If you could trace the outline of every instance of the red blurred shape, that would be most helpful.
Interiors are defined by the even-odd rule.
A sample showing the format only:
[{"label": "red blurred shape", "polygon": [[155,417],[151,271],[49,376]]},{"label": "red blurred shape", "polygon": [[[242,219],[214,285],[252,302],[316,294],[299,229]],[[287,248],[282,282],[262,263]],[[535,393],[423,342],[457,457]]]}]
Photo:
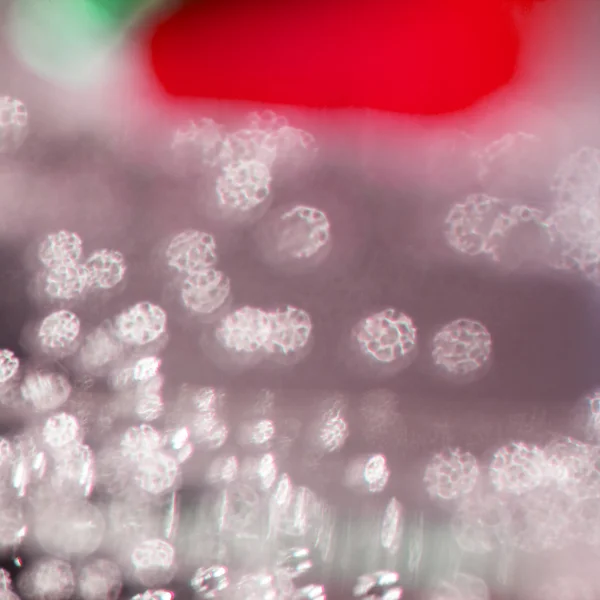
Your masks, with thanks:
[{"label": "red blurred shape", "polygon": [[467,107],[510,81],[516,70],[520,46],[517,29],[504,0],[200,0],[189,3],[155,28],[150,37],[149,54],[156,77],[169,96],[211,98],[318,107],[362,107],[414,114],[435,114],[453,112]]}]

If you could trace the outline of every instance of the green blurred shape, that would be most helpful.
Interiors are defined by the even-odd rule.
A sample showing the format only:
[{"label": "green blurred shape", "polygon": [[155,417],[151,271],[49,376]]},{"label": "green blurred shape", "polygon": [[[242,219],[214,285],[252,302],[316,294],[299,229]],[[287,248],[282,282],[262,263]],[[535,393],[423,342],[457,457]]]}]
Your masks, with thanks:
[{"label": "green blurred shape", "polygon": [[156,8],[163,4],[165,0],[13,0],[7,16],[6,30],[8,42],[15,56],[29,68],[45,79],[75,84],[93,81],[108,64],[115,52],[127,39],[129,29]]}]

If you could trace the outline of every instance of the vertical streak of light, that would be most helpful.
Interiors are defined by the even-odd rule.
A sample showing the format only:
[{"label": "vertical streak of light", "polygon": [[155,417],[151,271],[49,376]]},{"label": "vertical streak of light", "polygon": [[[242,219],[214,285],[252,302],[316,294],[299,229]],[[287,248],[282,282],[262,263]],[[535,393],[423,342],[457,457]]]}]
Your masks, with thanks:
[{"label": "vertical streak of light", "polygon": [[171,541],[176,533],[177,527],[178,507],[177,496],[177,492],[173,491],[168,501],[167,511],[165,520],[164,529],[165,539]]}]

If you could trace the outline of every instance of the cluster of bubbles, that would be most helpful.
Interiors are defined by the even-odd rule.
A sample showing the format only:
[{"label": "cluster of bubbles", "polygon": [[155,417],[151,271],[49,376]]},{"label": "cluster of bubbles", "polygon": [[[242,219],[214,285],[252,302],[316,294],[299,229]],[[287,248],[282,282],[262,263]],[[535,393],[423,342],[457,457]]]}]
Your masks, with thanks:
[{"label": "cluster of bubbles", "polygon": [[279,309],[267,311],[255,307],[245,306],[225,316],[217,325],[214,335],[215,340],[224,351],[238,362],[254,364],[266,357],[284,363],[296,362],[309,351],[312,338],[312,323],[310,315],[303,309],[288,305]]},{"label": "cluster of bubbles", "polygon": [[[353,341],[359,354],[365,358],[372,367],[397,370],[406,368],[418,354],[417,329],[411,317],[393,308],[387,308],[362,319],[353,330]],[[446,324],[434,334],[431,346],[432,359],[436,371],[445,377],[458,381],[468,381],[483,374],[490,363],[492,352],[492,341],[490,333],[482,323],[473,319],[461,318]]]},{"label": "cluster of bubbles", "polygon": [[[550,551],[559,551],[582,544],[596,549],[600,543],[600,533],[597,507],[600,496],[599,448],[596,441],[585,442],[569,437],[555,437],[542,446],[524,442],[512,442],[496,449],[486,467],[470,452],[456,448],[434,455],[428,463],[424,472],[425,489],[431,498],[445,504],[451,512],[451,528],[455,542],[462,551],[473,554],[485,555],[500,549],[532,555]],[[587,399],[590,409],[590,421],[595,425],[598,393],[592,393]]]},{"label": "cluster of bubbles", "polygon": [[165,254],[167,266],[175,275],[175,285],[178,291],[180,301],[188,313],[198,317],[209,317],[223,307],[230,298],[231,286],[229,278],[221,271],[216,269],[217,257],[217,249],[215,239],[211,234],[195,230],[185,230],[172,237],[167,246]]},{"label": "cluster of bubbles", "polygon": [[316,149],[315,141],[312,135],[303,130],[290,126],[286,118],[271,111],[251,112],[242,128],[227,132],[225,127],[208,118],[189,123],[175,131],[171,146],[176,164],[188,171],[197,172],[203,168],[213,170],[216,175],[214,203],[211,207],[220,218],[229,221],[245,222],[267,206],[274,172],[288,170],[313,159]]},{"label": "cluster of bubbles", "polygon": [[[600,150],[585,146],[564,158],[552,176],[548,192],[551,199],[549,205],[532,205],[511,201],[506,197],[487,192],[470,193],[450,208],[445,221],[445,238],[450,247],[457,252],[471,257],[481,255],[501,264],[516,268],[527,262],[535,262],[539,265],[578,273],[597,285],[600,281],[600,248],[598,244],[600,228]],[[484,178],[498,171],[498,155],[505,161],[510,157],[512,163],[505,166],[504,170],[516,170],[520,152],[514,152],[515,146],[524,149],[540,142],[535,136],[521,134],[515,139],[506,136],[489,147],[480,157],[480,175]]]},{"label": "cluster of bubbles", "polygon": [[83,242],[77,233],[63,230],[46,235],[38,247],[37,256],[43,270],[39,273],[38,282],[42,297],[54,301],[80,301],[88,291],[97,291],[112,290],[123,281],[126,271],[125,261],[121,253],[115,250],[104,249],[96,250],[85,258],[83,254]]}]

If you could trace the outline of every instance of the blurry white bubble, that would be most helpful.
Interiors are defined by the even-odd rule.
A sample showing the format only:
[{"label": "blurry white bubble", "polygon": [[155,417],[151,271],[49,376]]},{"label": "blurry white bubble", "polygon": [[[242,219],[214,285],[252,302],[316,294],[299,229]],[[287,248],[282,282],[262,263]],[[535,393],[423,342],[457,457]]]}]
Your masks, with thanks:
[{"label": "blurry white bubble", "polygon": [[539,447],[519,442],[498,449],[494,454],[489,467],[489,474],[491,482],[495,489],[500,492],[508,492],[514,494],[521,494],[531,491],[544,481],[546,473],[546,459],[543,452]]},{"label": "blurry white bubble", "polygon": [[383,600],[399,600],[403,594],[403,590],[400,584],[400,577],[398,573],[391,571],[375,571],[375,572],[359,576],[356,583],[353,588],[353,596],[358,598],[371,599],[379,598]]},{"label": "blurry white bubble", "polygon": [[166,450],[171,452],[174,456],[178,463],[182,463],[188,460],[192,455],[194,451],[194,447],[190,439],[190,433],[188,427],[180,427],[166,432],[163,439],[163,444]]},{"label": "blurry white bubble", "polygon": [[15,150],[22,144],[26,137],[28,129],[28,112],[24,103],[16,98],[8,96],[0,96],[0,152],[10,152]]},{"label": "blurry white bubble", "polygon": [[433,498],[439,498],[443,500],[452,500],[470,493],[475,487],[478,481],[480,472],[476,458],[470,453],[456,448],[445,453],[436,454],[430,461],[425,470],[424,481],[428,494]]},{"label": "blurry white bubble", "polygon": [[272,454],[268,453],[258,457],[246,457],[243,461],[240,469],[242,478],[246,481],[257,486],[260,489],[264,491],[270,489],[275,482],[278,470],[275,458]]},{"label": "blurry white bubble", "polygon": [[71,386],[66,376],[58,373],[44,372],[36,371],[26,375],[21,385],[21,394],[23,399],[36,410],[40,412],[54,410],[58,408],[66,402],[71,393]]},{"label": "blurry white bubble", "polygon": [[346,485],[350,486],[359,491],[365,491],[371,493],[379,493],[385,489],[390,475],[385,456],[380,454],[358,458],[350,462],[346,470],[345,477]]},{"label": "blurry white bubble", "polygon": [[125,343],[134,346],[142,346],[155,341],[161,337],[166,331],[167,317],[165,311],[160,307],[149,302],[141,302],[129,308],[115,318],[116,335]]},{"label": "blurry white bubble", "polygon": [[203,118],[196,121],[191,121],[177,128],[172,139],[171,146],[177,166],[183,169],[189,168],[196,171],[200,165],[212,167],[218,164],[224,138],[221,126],[212,119],[208,118]]},{"label": "blurry white bubble", "polygon": [[316,442],[321,449],[327,452],[333,452],[342,448],[348,438],[349,430],[347,422],[343,415],[341,408],[334,406],[322,416],[317,425],[316,438]]},{"label": "blurry white bubble", "polygon": [[139,426],[133,426],[127,429],[122,435],[120,445],[121,452],[123,456],[137,462],[151,455],[160,450],[162,441],[160,433],[156,429],[149,425],[144,424]]},{"label": "blurry white bubble", "polygon": [[223,446],[229,435],[229,429],[226,422],[213,411],[202,411],[193,416],[191,423],[191,434],[194,441],[197,444],[204,447],[205,449],[214,450]]},{"label": "blurry white bubble", "polygon": [[133,370],[133,379],[139,382],[144,382],[154,378],[158,375],[161,364],[161,360],[155,356],[140,358],[134,365]]},{"label": "blurry white bubble", "polygon": [[148,454],[139,460],[136,465],[135,480],[136,484],[143,490],[155,495],[162,494],[173,488],[177,481],[179,473],[179,464],[174,458],[165,453],[160,451],[156,451]]},{"label": "blurry white bubble", "polygon": [[267,313],[269,333],[264,343],[266,350],[271,354],[277,356],[288,357],[299,352],[307,347],[311,338],[312,328],[312,322],[309,314],[304,310],[291,306],[287,306],[283,309]]},{"label": "blurry white bubble", "polygon": [[331,244],[331,225],[325,212],[316,208],[303,205],[297,205],[287,210],[276,210],[272,215],[268,215],[264,223],[259,227],[258,241],[266,261],[272,264],[291,268],[314,265],[318,263],[328,254]]},{"label": "blurry white bubble", "polygon": [[251,445],[262,446],[270,444],[275,433],[275,427],[273,422],[268,419],[260,419],[253,421],[244,423],[241,425],[238,437],[238,441],[243,445]]},{"label": "blurry white bubble", "polygon": [[434,363],[439,372],[448,377],[458,380],[470,380],[475,377],[484,373],[484,367],[488,365],[492,355],[492,341],[490,333],[482,323],[471,319],[462,318],[451,322],[440,329],[434,336],[432,355]]},{"label": "blurry white bubble", "polygon": [[114,562],[104,559],[94,559],[83,566],[78,574],[77,583],[78,594],[81,596],[82,600],[118,600],[122,586],[122,577],[120,569]]},{"label": "blurry white bubble", "polygon": [[380,536],[381,546],[392,554],[396,554],[400,549],[403,540],[404,528],[404,510],[402,506],[396,498],[392,498],[387,505],[382,518]]},{"label": "blurry white bubble", "polygon": [[21,574],[18,581],[19,590],[25,598],[36,600],[66,600],[72,596],[76,587],[74,574],[69,563],[62,560],[51,558],[44,558],[39,560]]},{"label": "blurry white bubble", "polygon": [[484,194],[471,194],[462,202],[455,203],[451,208],[445,220],[445,237],[451,248],[460,253],[472,256],[483,254],[491,254],[489,243],[490,234],[497,219],[503,208],[503,204],[500,199]]},{"label": "blurry white bubble", "polygon": [[77,441],[80,435],[80,426],[75,416],[65,413],[58,413],[48,418],[43,427],[42,435],[45,443],[52,448],[59,448],[71,443]]},{"label": "blurry white bubble", "polygon": [[195,230],[185,230],[171,238],[166,250],[166,258],[168,267],[181,274],[188,276],[198,274],[215,265],[217,261],[217,252],[216,243],[214,237],[208,233]]},{"label": "blurry white bubble", "polygon": [[60,498],[35,513],[35,535],[42,548],[51,555],[66,558],[83,557],[91,554],[96,551],[102,542],[105,530],[105,521],[100,510],[87,501],[66,502]]},{"label": "blurry white bubble", "polygon": [[212,566],[207,568],[202,568],[197,569],[192,578],[190,584],[196,595],[201,599],[212,600],[219,597],[221,593],[229,587],[228,569],[224,566]]},{"label": "blurry white bubble", "polygon": [[296,258],[310,258],[318,252],[329,243],[330,235],[330,223],[325,213],[317,209],[300,205],[284,213],[280,218],[283,223],[284,234],[278,249],[284,252],[289,252]]},{"label": "blurry white bubble", "polygon": [[231,286],[230,279],[221,271],[214,269],[208,269],[188,275],[181,284],[181,300],[185,308],[195,315],[210,315],[223,306],[230,296]]},{"label": "blurry white bubble", "polygon": [[101,326],[95,329],[85,336],[79,352],[79,360],[84,370],[93,374],[103,374],[110,366],[121,358],[123,349],[122,345],[113,331],[108,327]]},{"label": "blurry white bubble", "polygon": [[392,366],[400,368],[407,366],[416,354],[417,346],[417,330],[411,318],[407,315],[392,308],[388,308],[371,315],[359,322],[354,329],[353,336],[361,355],[368,359],[371,363],[377,366]]},{"label": "blurry white bubble", "polygon": [[140,419],[145,422],[150,422],[154,421],[162,416],[165,408],[161,396],[157,394],[145,394],[136,398],[135,412]]},{"label": "blurry white bubble", "polygon": [[89,255],[85,263],[88,274],[88,285],[101,289],[109,289],[113,288],[123,280],[126,272],[126,267],[123,255],[119,251],[105,249],[95,251]]},{"label": "blurry white bubble", "polygon": [[38,250],[38,256],[40,260],[46,267],[51,268],[68,264],[76,264],[82,256],[82,249],[83,243],[81,237],[76,233],[62,230],[55,233],[48,234],[40,244]]},{"label": "blurry white bubble", "polygon": [[216,330],[216,338],[225,349],[240,354],[255,355],[263,351],[271,333],[271,322],[267,313],[257,308],[245,306],[223,318]]},{"label": "blurry white bubble", "polygon": [[271,183],[271,175],[269,166],[258,160],[243,160],[225,165],[216,183],[217,203],[217,209],[223,218],[236,220],[248,218],[254,211],[268,200]]},{"label": "blurry white bubble", "polygon": [[169,582],[172,578],[174,573],[175,559],[175,552],[173,547],[165,541],[160,539],[150,539],[141,543],[135,547],[131,555],[131,563],[133,567],[135,576],[143,585],[157,585]]},{"label": "blurry white bubble", "polygon": [[531,205],[521,204],[506,205],[498,206],[490,228],[486,228],[487,234],[483,250],[488,258],[503,268],[511,270],[527,268],[549,268],[558,266],[553,236],[545,220],[546,216],[545,212]]},{"label": "blurry white bubble", "polygon": [[73,262],[56,263],[44,273],[44,292],[50,299],[61,300],[73,300],[81,296],[86,290],[89,280],[89,273],[86,266]]},{"label": "blurry white bubble", "polygon": [[81,327],[79,318],[73,312],[65,310],[62,310],[52,313],[43,319],[38,329],[38,340],[43,350],[54,353],[67,354],[75,351],[75,344],[79,335]]},{"label": "blurry white bubble", "polygon": [[221,484],[228,484],[234,481],[238,475],[238,459],[234,456],[222,456],[214,459],[212,463],[209,466],[206,477],[208,482],[213,485]]},{"label": "blurry white bubble", "polygon": [[7,349],[0,349],[0,385],[8,383],[10,381],[15,379],[19,369],[20,361],[12,351]]}]

